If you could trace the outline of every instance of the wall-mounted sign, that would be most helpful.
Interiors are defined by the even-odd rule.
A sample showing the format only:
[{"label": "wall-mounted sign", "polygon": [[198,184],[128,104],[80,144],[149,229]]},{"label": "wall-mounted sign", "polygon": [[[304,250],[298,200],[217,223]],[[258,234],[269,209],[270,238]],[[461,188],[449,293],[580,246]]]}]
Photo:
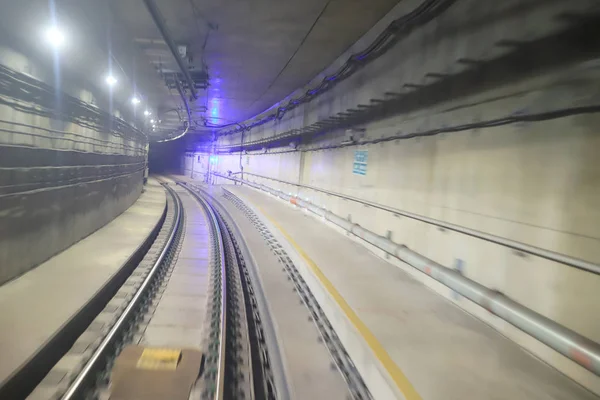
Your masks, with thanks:
[{"label": "wall-mounted sign", "polygon": [[360,150],[354,152],[353,174],[362,175],[366,175],[367,171],[368,154],[368,150]]}]

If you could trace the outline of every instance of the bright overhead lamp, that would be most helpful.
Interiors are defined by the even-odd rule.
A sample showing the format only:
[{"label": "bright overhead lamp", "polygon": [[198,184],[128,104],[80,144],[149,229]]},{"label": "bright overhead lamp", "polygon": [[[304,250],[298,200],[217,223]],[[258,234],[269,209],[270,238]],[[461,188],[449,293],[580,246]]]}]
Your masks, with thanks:
[{"label": "bright overhead lamp", "polygon": [[150,121],[151,124],[154,124],[155,122],[154,118],[153,120],[152,118]]},{"label": "bright overhead lamp", "polygon": [[46,38],[46,40],[52,47],[57,48],[61,48],[65,41],[65,37],[64,34],[59,28],[55,26],[50,26],[52,27],[48,28],[45,34]]},{"label": "bright overhead lamp", "polygon": [[117,83],[117,79],[113,76],[112,75],[108,75],[105,79],[105,81],[108,85],[112,87],[113,86]]},{"label": "bright overhead lamp", "polygon": [[132,96],[131,102],[134,106],[138,105],[141,101],[138,97],[134,96],[133,98]]},{"label": "bright overhead lamp", "polygon": [[144,113],[145,116],[150,116],[151,114],[152,113],[148,110],[145,110]]}]

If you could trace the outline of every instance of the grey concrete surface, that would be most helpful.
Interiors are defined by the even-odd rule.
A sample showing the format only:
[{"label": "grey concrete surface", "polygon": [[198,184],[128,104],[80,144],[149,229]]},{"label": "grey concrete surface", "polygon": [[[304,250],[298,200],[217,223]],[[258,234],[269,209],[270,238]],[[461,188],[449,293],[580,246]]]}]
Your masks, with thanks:
[{"label": "grey concrete surface", "polygon": [[[356,122],[349,133],[343,127],[322,129],[317,133],[291,138],[299,147],[294,151],[284,140],[240,154],[223,152],[208,166],[199,150],[181,162],[186,173],[199,176],[209,168],[222,173],[243,171],[282,180],[292,184],[244,175],[248,179],[306,199],[371,231],[400,243],[447,267],[461,270],[466,277],[503,293],[527,307],[595,341],[600,343],[599,301],[600,277],[536,256],[527,255],[496,244],[308,189],[300,189],[292,183],[312,186],[465,227],[591,262],[600,263],[600,181],[596,150],[599,144],[598,113],[490,127],[477,127],[432,136],[412,137],[441,128],[460,126],[527,113],[534,114],[577,107],[598,106],[598,77],[597,41],[588,41],[593,24],[586,25],[583,16],[600,19],[597,1],[508,1],[489,4],[469,0],[457,2],[444,14],[397,43],[392,50],[312,102],[303,105],[281,118],[244,132],[244,144],[306,127],[350,109],[367,108],[393,98],[398,100],[387,104],[388,113],[372,112],[372,118]],[[456,296],[451,290],[428,281],[401,263],[389,260],[414,277],[564,373],[600,394],[600,379],[504,321]],[[333,71],[354,51],[364,47],[391,19],[396,18],[409,3],[401,2],[376,26],[326,70]],[[365,175],[354,172],[355,152],[366,152],[368,160]],[[240,134],[220,136],[220,145],[238,145],[242,139]],[[314,86],[322,74],[296,92],[295,96]],[[403,134],[404,139],[376,142]]]},{"label": "grey concrete surface", "polygon": [[[251,3],[224,1],[160,0],[156,2],[175,41],[188,46],[187,64],[199,71],[206,63],[210,74],[210,88],[192,107],[207,105],[209,109],[205,114],[211,123],[219,125],[248,118],[262,111],[304,84],[334,60],[398,2],[397,0],[372,0],[368,4],[355,0],[306,0],[298,2],[284,2],[276,0],[263,0]],[[114,11],[116,21],[128,28],[140,48],[144,50],[151,63],[162,66],[167,70],[178,70],[172,57],[142,3],[135,0],[111,0],[110,4]]]},{"label": "grey concrete surface", "polygon": [[[349,78],[335,85],[332,89],[273,121],[244,132],[245,142],[291,131],[334,116],[339,112],[373,106],[371,99],[382,100],[408,94],[416,95],[395,109],[419,109],[430,103],[463,96],[467,93],[476,93],[488,88],[537,73],[561,63],[567,63],[580,46],[586,35],[570,43],[554,40],[550,49],[539,52],[531,51],[497,69],[477,75],[478,68],[487,62],[498,59],[520,48],[523,44],[535,41],[577,25],[581,16],[598,14],[597,2],[590,0],[559,1],[519,0],[499,2],[485,5],[475,0],[467,0],[453,3],[446,12],[404,36],[385,54],[359,70]],[[325,77],[339,70],[351,55],[364,51],[391,22],[404,16],[423,2],[416,0],[404,0],[399,2],[364,35],[332,62],[328,67],[264,112],[242,123],[248,125],[262,116],[271,114],[275,108],[301,96],[319,85]],[[219,138],[222,143],[240,143],[240,133]],[[461,74],[467,82],[452,82],[451,78]],[[431,86],[436,87],[421,98],[418,94]],[[546,56],[557,52],[564,53],[562,58]],[[568,14],[575,16],[571,21],[563,16]],[[590,57],[593,52],[588,52],[582,58]],[[332,129],[321,129],[322,134]]]},{"label": "grey concrete surface", "polygon": [[316,327],[307,308],[300,298],[293,284],[277,258],[254,226],[231,202],[221,196],[219,189],[211,191],[230,214],[239,228],[250,253],[259,279],[254,285],[260,285],[267,301],[271,320],[274,324],[277,337],[278,352],[282,355],[285,372],[289,385],[289,391],[293,399],[340,399],[349,397],[347,385],[339,371],[335,368],[335,364]]},{"label": "grey concrete surface", "polygon": [[30,357],[82,307],[110,277],[114,275],[131,255],[143,242],[157,224],[163,213],[166,199],[164,189],[154,180],[148,183],[147,189],[135,203],[122,214],[104,227],[16,279],[0,286],[0,352],[0,382],[4,381],[11,373]]},{"label": "grey concrete surface", "polygon": [[142,171],[128,175],[90,181],[80,185],[67,185],[25,193],[19,193],[0,197],[0,284],[16,278],[104,226],[124,211],[137,200],[142,189]]},{"label": "grey concrete surface", "polygon": [[181,199],[184,210],[185,231],[173,266],[161,288],[162,294],[155,300],[153,312],[150,320],[141,337],[140,344],[150,346],[161,346],[181,348],[202,348],[204,337],[204,326],[206,318],[211,262],[211,252],[212,240],[206,214],[199,203],[181,187],[174,187]]},{"label": "grey concrete surface", "polygon": [[[100,94],[67,68],[60,70],[65,76],[57,83],[52,64],[14,37],[24,33],[38,43],[45,32],[42,24],[39,30],[5,32],[16,24],[22,26],[32,26],[21,20],[24,2],[9,6],[3,4],[0,13],[0,62],[2,66],[0,95],[3,100],[0,106],[0,284],[17,277],[100,228],[127,209],[140,196],[146,158],[145,141],[140,134],[133,135],[127,127],[120,135],[98,121],[89,122],[90,114],[80,101],[109,110],[109,101]],[[55,97],[42,96],[49,89],[66,95],[59,100]],[[60,106],[64,108],[64,115],[54,116]],[[27,16],[35,21],[40,9]],[[114,107],[110,112],[119,115]]]},{"label": "grey concrete surface", "polygon": [[434,400],[441,399],[598,399],[593,394],[553,368],[531,355],[484,323],[476,319],[436,294],[406,273],[368,251],[361,245],[287,204],[246,187],[228,185],[227,188],[267,214],[281,226],[317,265],[361,319],[373,333],[422,398]]},{"label": "grey concrete surface", "polygon": [[[487,129],[476,129],[436,136],[326,150],[275,154],[258,152],[242,155],[244,171],[284,180],[309,185],[388,206],[596,263],[600,262],[599,165],[594,149],[598,147],[598,115],[579,115],[552,121],[526,123]],[[382,236],[390,234],[394,240],[449,268],[461,268],[464,275],[486,286],[500,291],[520,303],[595,341],[600,341],[600,304],[597,300],[600,276],[534,256],[527,256],[506,247],[379,210],[312,190],[246,175],[247,179],[305,198]],[[440,109],[434,108],[366,124],[365,137],[370,139],[390,135],[398,131],[411,132],[440,126],[445,123],[457,124],[506,114],[516,109],[554,109],[594,101],[599,69],[576,65],[571,67],[470,98],[454,100]],[[508,324],[456,297],[450,289],[437,287],[416,276],[449,300],[454,302],[587,387],[600,388],[598,377],[579,367]],[[240,157],[235,155],[219,155],[219,172],[239,171]],[[367,151],[368,165],[366,175],[355,174],[352,169],[356,151]],[[308,145],[342,142],[344,136],[339,132],[333,132]],[[201,166],[196,164],[195,173],[201,172]],[[578,84],[570,79],[577,76]]]}]

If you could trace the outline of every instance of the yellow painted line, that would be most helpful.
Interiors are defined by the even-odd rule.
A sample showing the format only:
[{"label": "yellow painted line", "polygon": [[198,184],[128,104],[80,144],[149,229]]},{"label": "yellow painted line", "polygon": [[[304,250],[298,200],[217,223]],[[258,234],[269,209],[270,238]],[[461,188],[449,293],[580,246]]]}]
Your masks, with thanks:
[{"label": "yellow painted line", "polygon": [[369,347],[407,400],[423,400],[417,392],[403,372],[392,359],[383,346],[365,324],[358,316],[317,265],[279,224],[260,207],[254,204],[269,221],[276,227],[295,249],[309,266],[314,274],[342,310],[348,319],[363,338]]}]

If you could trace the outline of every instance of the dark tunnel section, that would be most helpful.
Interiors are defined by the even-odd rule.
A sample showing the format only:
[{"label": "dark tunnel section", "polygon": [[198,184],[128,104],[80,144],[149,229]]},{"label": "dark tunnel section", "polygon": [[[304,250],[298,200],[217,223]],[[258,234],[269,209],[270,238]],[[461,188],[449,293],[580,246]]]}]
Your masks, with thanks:
[{"label": "dark tunnel section", "polygon": [[186,149],[185,141],[181,140],[175,140],[173,141],[151,143],[149,147],[148,162],[149,172],[152,174],[163,174],[168,173],[179,174],[183,174],[183,166],[180,164]]}]

